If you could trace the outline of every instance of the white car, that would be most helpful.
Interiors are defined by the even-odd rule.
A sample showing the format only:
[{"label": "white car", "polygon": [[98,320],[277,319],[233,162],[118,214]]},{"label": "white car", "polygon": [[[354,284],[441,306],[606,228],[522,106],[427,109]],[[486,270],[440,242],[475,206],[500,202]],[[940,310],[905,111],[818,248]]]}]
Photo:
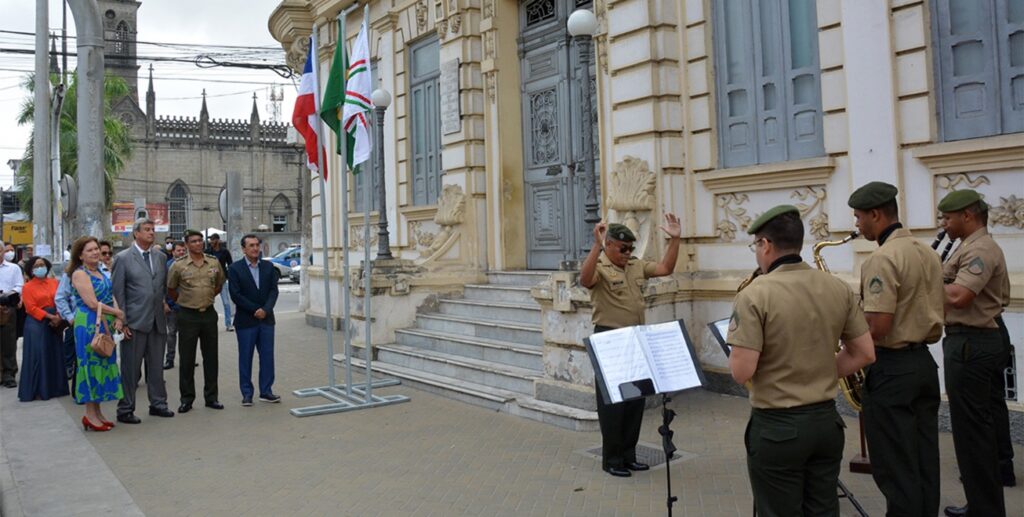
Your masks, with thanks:
[{"label": "white car", "polygon": [[283,278],[288,279],[291,272],[291,267],[285,265],[275,261],[270,258],[264,257],[263,260],[267,261],[275,267],[275,271],[277,274],[277,280],[279,281]]}]

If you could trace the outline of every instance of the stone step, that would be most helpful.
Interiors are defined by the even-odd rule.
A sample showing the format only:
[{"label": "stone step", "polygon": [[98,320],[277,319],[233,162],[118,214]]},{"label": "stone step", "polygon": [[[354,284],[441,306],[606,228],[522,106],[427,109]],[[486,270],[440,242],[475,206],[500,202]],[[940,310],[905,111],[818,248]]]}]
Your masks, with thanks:
[{"label": "stone step", "polygon": [[376,345],[376,361],[426,372],[519,393],[532,395],[534,391],[534,380],[542,377],[542,371],[506,365],[403,345]]},{"label": "stone step", "polygon": [[[532,397],[456,378],[449,377],[395,365],[375,361],[371,367],[374,372],[386,376],[400,379],[403,385],[462,402],[467,403],[575,431],[593,432],[599,430],[596,412],[582,410],[538,400]],[[363,359],[353,359],[353,367],[361,371],[366,368]],[[340,354],[335,356],[336,363],[341,358]]]},{"label": "stone step", "polygon": [[466,284],[464,290],[464,299],[479,301],[487,301],[511,303],[515,303],[527,305],[536,305],[536,301],[530,294],[531,287],[525,286],[495,285],[485,284]]},{"label": "stone step", "polygon": [[457,334],[529,345],[542,346],[544,341],[540,325],[509,322],[490,319],[484,320],[439,314],[432,314],[418,314],[415,321],[416,328],[453,334]]},{"label": "stone step", "polygon": [[536,271],[499,271],[487,273],[488,283],[492,285],[505,285],[526,286],[531,287],[536,285],[545,280],[553,271],[547,271],[540,270]]},{"label": "stone step", "polygon": [[419,329],[397,329],[395,335],[397,344],[426,349],[453,355],[541,371],[543,367],[541,347],[524,345],[510,342],[473,337],[464,335]]},{"label": "stone step", "polygon": [[535,305],[482,301],[477,301],[461,299],[441,299],[439,303],[439,312],[443,314],[485,321],[496,320],[524,323],[538,325],[541,320],[541,310],[539,306]]}]

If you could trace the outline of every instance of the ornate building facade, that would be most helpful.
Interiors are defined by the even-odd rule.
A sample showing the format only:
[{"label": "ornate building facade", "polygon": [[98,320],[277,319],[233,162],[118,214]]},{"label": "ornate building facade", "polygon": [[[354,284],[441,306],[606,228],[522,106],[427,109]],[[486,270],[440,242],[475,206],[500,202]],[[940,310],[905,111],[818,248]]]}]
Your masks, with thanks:
[{"label": "ornate building facade", "polygon": [[[1011,273],[1012,299],[1005,316],[1016,350],[1016,363],[1024,366],[1024,216],[1024,64],[1013,49],[1024,34],[1024,15],[1001,0],[983,0],[971,13],[951,8],[950,0],[821,1],[738,0],[395,0],[369,2],[375,84],[392,92],[395,100],[386,113],[383,163],[392,250],[402,261],[384,263],[374,277],[375,303],[393,309],[374,319],[373,349],[382,371],[428,387],[443,383],[396,358],[426,347],[431,325],[447,319],[446,333],[456,332],[458,314],[483,337],[486,326],[462,311],[484,292],[480,284],[507,283],[507,273],[539,272],[529,284],[530,300],[505,305],[540,307],[530,325],[539,331],[540,362],[528,376],[532,388],[505,395],[498,407],[521,414],[591,429],[593,372],[581,344],[591,327],[589,297],[568,265],[590,247],[591,231],[582,221],[581,134],[593,130],[603,219],[629,225],[639,237],[636,254],[653,260],[665,246],[657,225],[668,210],[684,220],[684,240],[675,276],[647,282],[648,321],[686,320],[703,366],[721,388],[730,390],[726,357],[704,325],[728,316],[737,284],[755,267],[744,229],[758,215],[775,204],[792,203],[801,210],[807,230],[805,260],[814,242],[844,236],[855,228],[847,196],[861,184],[878,179],[898,185],[902,221],[921,240],[930,242],[938,232],[936,202],[952,189],[977,188],[992,206],[989,228],[1005,251]],[[300,70],[311,30],[319,31],[318,67],[325,82],[338,31],[335,17],[353,2],[336,0],[283,0],[269,20],[270,31],[288,52],[289,64]],[[325,219],[330,233],[325,244],[314,231],[314,248],[329,249],[332,297],[338,299],[341,266],[361,267],[363,241],[355,240],[349,262],[340,246],[340,213],[319,214],[314,201],[313,225]],[[598,17],[591,81],[585,81],[565,20],[576,8],[592,8]],[[831,269],[856,287],[860,265],[876,245],[860,240],[826,252]],[[588,82],[595,98],[595,128],[581,128],[578,100]],[[321,307],[323,268],[310,268],[311,307]],[[352,212],[350,219],[355,236],[364,224],[377,224],[377,213]],[[1024,426],[1024,395],[1009,401],[1018,434]],[[326,185],[329,208],[346,193],[333,180]],[[488,406],[482,395],[474,399],[450,382],[452,395]],[[362,10],[347,19],[348,35],[358,33]],[[503,342],[526,343],[506,324]],[[322,325],[325,315],[313,308],[306,318]],[[538,409],[544,402],[582,411]],[[941,346],[930,349],[941,367]]]}]

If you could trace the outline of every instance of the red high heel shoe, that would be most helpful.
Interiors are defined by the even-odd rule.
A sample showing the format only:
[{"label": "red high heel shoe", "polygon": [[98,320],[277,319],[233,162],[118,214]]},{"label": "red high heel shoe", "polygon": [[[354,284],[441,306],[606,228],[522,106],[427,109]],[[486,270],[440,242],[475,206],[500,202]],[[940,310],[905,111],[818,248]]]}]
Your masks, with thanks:
[{"label": "red high heel shoe", "polygon": [[109,431],[111,428],[105,425],[96,426],[92,424],[86,416],[83,416],[82,421],[83,427],[83,431],[91,430],[95,432],[102,432]]},{"label": "red high heel shoe", "polygon": [[112,428],[116,427],[114,423],[110,421],[108,421],[102,418],[100,418],[101,423],[105,426],[112,429]]}]

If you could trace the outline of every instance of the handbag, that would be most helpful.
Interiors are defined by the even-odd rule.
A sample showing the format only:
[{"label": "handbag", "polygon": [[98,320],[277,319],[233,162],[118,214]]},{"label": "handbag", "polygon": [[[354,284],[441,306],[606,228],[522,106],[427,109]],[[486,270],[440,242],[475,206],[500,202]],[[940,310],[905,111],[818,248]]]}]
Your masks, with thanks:
[{"label": "handbag", "polygon": [[115,343],[111,335],[106,321],[103,317],[102,308],[102,303],[98,302],[96,332],[94,337],[90,344],[92,350],[98,357],[108,358],[112,355],[115,348]]}]

